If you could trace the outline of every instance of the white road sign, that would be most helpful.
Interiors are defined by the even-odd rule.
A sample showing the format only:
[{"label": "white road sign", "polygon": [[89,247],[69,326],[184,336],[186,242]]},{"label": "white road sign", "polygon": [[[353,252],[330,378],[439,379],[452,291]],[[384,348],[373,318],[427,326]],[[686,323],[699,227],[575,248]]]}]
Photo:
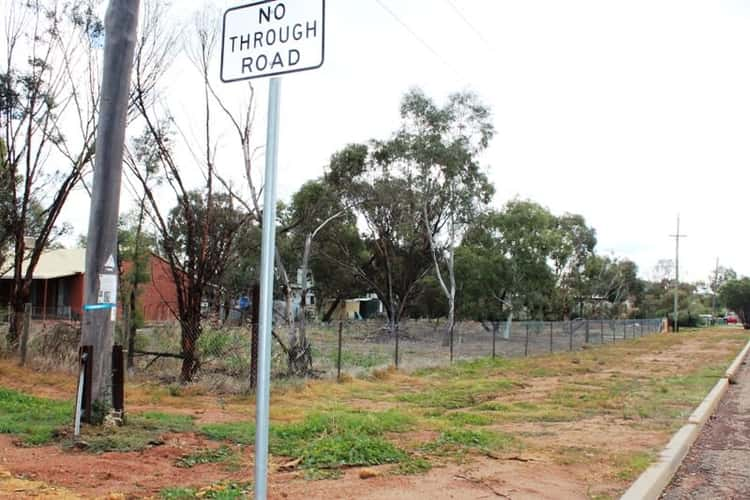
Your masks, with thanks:
[{"label": "white road sign", "polygon": [[316,69],[322,66],[324,59],[325,35],[325,0],[266,0],[226,10],[224,15],[222,41],[221,74],[222,81],[228,82],[279,75],[287,73]]}]

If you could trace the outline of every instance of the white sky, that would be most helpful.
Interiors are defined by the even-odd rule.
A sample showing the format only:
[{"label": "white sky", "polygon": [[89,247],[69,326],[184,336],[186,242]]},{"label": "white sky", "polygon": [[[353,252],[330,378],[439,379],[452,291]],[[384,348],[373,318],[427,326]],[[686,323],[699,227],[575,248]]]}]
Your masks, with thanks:
[{"label": "white sky", "polygon": [[[305,181],[320,175],[331,154],[348,143],[386,137],[397,128],[400,96],[412,86],[422,87],[431,96],[442,101],[449,92],[468,89],[477,92],[493,111],[497,134],[483,161],[497,189],[496,207],[515,196],[533,199],[556,212],[580,212],[597,231],[600,251],[633,259],[647,278],[658,259],[673,258],[676,213],[682,216],[681,277],[691,280],[706,279],[719,256],[721,263],[750,276],[750,262],[745,256],[750,236],[744,229],[746,190],[750,176],[750,0],[632,0],[628,1],[580,0],[451,0],[471,25],[466,24],[448,0],[381,0],[413,33],[392,17],[376,0],[327,0],[326,61],[321,70],[283,77],[279,193],[285,200]],[[200,100],[198,76],[181,60],[170,75],[169,104],[179,119],[195,115]],[[87,228],[88,197],[78,191],[62,216],[82,234]],[[221,162],[241,180],[239,153],[229,132],[222,139]],[[259,81],[257,143],[263,144],[266,85]],[[196,0],[180,0],[177,17],[203,4]],[[239,5],[243,2],[224,2],[221,7]],[[123,210],[130,206],[125,195]]]}]

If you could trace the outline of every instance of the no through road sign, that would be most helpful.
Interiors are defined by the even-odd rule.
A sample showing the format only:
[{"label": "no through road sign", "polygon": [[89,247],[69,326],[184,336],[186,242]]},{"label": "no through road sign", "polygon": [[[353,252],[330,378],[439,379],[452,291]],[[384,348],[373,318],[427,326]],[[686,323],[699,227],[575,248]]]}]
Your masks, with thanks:
[{"label": "no through road sign", "polygon": [[222,81],[227,82],[265,77],[319,68],[324,63],[325,31],[325,0],[267,0],[229,9],[224,13],[222,41],[221,76]]}]

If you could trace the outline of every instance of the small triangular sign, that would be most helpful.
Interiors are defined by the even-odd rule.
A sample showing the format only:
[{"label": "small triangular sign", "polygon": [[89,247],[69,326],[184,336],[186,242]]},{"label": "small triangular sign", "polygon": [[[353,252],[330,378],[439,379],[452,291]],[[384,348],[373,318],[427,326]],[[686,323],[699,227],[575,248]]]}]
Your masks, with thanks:
[{"label": "small triangular sign", "polygon": [[110,255],[104,265],[105,270],[114,270],[115,268],[115,263],[114,259],[112,255]]}]

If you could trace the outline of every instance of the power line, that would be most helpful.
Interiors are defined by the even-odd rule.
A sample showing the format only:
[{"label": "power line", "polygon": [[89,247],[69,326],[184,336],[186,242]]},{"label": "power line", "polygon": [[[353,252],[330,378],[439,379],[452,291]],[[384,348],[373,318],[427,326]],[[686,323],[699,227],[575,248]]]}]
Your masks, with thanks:
[{"label": "power line", "polygon": [[483,34],[463,13],[455,4],[452,0],[444,0],[450,6],[453,11],[476,35],[485,45],[491,52],[495,53],[495,49],[485,36]]},{"label": "power line", "polygon": [[461,77],[461,74],[436,50],[424,39],[404,21],[390,8],[381,0],[374,0],[390,15],[421,44],[457,76]]}]

